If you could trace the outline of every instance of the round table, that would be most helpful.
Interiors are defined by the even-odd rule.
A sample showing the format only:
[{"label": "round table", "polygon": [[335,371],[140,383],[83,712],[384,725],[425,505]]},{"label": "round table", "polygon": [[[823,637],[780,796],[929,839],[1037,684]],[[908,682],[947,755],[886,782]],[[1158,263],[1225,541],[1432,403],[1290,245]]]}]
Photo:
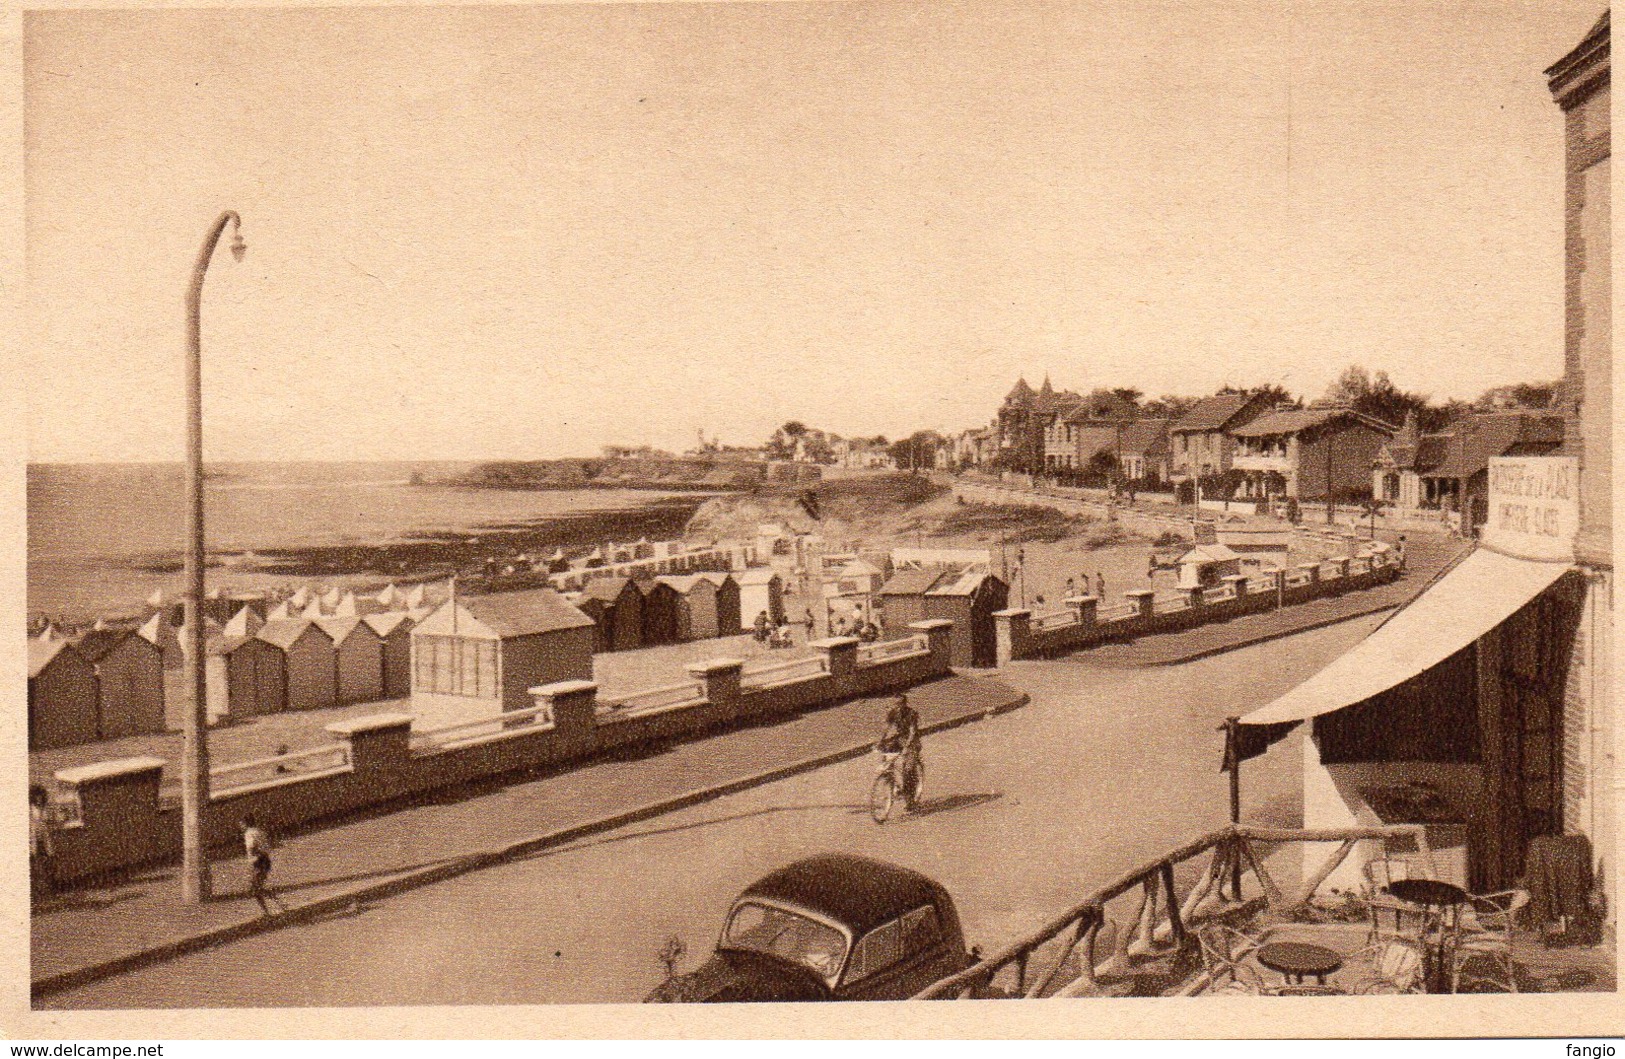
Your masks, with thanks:
[{"label": "round table", "polygon": [[1266,943],[1256,951],[1255,957],[1260,964],[1283,975],[1290,984],[1301,985],[1306,976],[1313,975],[1318,985],[1325,985],[1325,976],[1342,968],[1342,957],[1334,950],[1308,942],[1280,941]]},{"label": "round table", "polygon": [[1468,900],[1468,892],[1451,883],[1429,879],[1406,879],[1392,882],[1386,889],[1393,896],[1408,903],[1423,906],[1436,917],[1430,945],[1424,945],[1424,952],[1429,964],[1424,973],[1429,992],[1438,993],[1447,992],[1447,973],[1448,948],[1457,930],[1459,910]]}]

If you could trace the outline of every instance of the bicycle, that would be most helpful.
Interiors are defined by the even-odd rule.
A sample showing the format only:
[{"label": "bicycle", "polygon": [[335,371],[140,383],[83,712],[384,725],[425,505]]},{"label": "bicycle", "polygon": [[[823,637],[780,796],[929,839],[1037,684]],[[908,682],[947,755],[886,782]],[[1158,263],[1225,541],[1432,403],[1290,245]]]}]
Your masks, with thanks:
[{"label": "bicycle", "polygon": [[903,799],[905,811],[912,810],[918,802],[923,786],[924,769],[923,761],[917,751],[913,755],[912,782],[905,791],[902,773],[905,754],[898,752],[881,752],[881,768],[870,788],[870,813],[876,824],[884,824],[890,817],[899,795]]}]

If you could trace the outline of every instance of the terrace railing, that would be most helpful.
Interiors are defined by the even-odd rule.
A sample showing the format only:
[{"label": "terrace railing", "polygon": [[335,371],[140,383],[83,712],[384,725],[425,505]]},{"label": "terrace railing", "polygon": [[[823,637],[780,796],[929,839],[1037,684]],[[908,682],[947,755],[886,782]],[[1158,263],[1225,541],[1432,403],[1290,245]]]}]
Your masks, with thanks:
[{"label": "terrace railing", "polygon": [[438,750],[467,745],[499,738],[512,734],[516,728],[528,732],[553,728],[554,722],[551,705],[542,705],[514,711],[507,711],[482,718],[413,732],[410,741],[412,750]]},{"label": "terrace railing", "polygon": [[[1422,825],[1335,829],[1281,829],[1229,824],[1118,876],[1025,936],[984,957],[965,970],[932,984],[912,999],[1083,997],[1104,995],[1108,988],[1144,970],[1149,958],[1181,956],[1194,946],[1194,928],[1205,921],[1269,909],[1283,914],[1304,907],[1360,840],[1404,838],[1414,842],[1429,872],[1434,866]],[[1338,848],[1294,893],[1284,893],[1266,868],[1263,845],[1305,842],[1339,842]],[[1179,993],[1199,992],[1206,985],[1201,974],[1177,987]]]},{"label": "terrace railing", "polygon": [[741,685],[746,688],[758,689],[778,686],[827,674],[826,660],[824,656],[819,655],[745,670],[741,674]]},{"label": "terrace railing", "polygon": [[331,744],[320,747],[210,768],[210,790],[216,794],[279,780],[308,777],[342,770],[350,767],[350,750],[348,744]]},{"label": "terrace railing", "polygon": [[1035,616],[1031,620],[1031,627],[1037,630],[1049,630],[1077,624],[1079,619],[1074,611],[1059,611]]},{"label": "terrace railing", "polygon": [[681,683],[634,692],[612,701],[599,701],[597,709],[598,715],[631,716],[652,711],[693,705],[705,701],[705,691],[698,681],[687,681]]},{"label": "terrace railing", "polygon": [[1189,609],[1189,603],[1187,599],[1181,597],[1169,596],[1170,597],[1155,598],[1153,602],[1153,612],[1159,614],[1173,613]]},{"label": "terrace railing", "polygon": [[856,661],[858,665],[870,665],[925,653],[930,649],[924,636],[918,635],[891,641],[859,645]]}]

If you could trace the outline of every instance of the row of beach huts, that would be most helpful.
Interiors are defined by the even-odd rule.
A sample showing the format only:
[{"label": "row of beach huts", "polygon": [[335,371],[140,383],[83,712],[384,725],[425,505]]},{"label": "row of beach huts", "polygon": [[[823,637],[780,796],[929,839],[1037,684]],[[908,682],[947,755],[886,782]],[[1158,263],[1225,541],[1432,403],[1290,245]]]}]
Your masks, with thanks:
[{"label": "row of beach huts", "polygon": [[[400,590],[390,585],[375,595],[304,588],[279,599],[268,593],[212,593],[203,603],[209,714],[213,723],[268,714],[406,697],[413,692],[413,631],[446,605],[459,590],[449,583]],[[114,627],[102,621],[88,631],[70,635],[47,625],[29,638],[28,736],[30,749],[39,750],[180,728],[189,697],[185,686],[184,645],[187,641],[178,604],[157,597],[148,601],[153,612],[140,623]],[[736,571],[630,577],[608,571],[557,597],[584,617],[594,653],[736,635],[762,611],[776,622],[785,616],[781,576],[768,567]],[[464,590],[464,600],[481,598]]]}]

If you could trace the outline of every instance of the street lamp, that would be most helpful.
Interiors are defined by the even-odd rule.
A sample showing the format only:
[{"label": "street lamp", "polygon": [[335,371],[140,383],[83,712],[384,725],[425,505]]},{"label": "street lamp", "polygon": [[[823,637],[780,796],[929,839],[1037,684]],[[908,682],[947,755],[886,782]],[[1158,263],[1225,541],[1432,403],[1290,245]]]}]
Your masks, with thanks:
[{"label": "street lamp", "polygon": [[186,592],[183,612],[187,635],[187,674],[191,697],[185,724],[182,779],[183,899],[192,904],[204,903],[211,895],[212,881],[206,856],[204,811],[210,799],[207,736],[206,638],[203,626],[202,603],[205,591],[204,486],[202,463],[202,411],[200,309],[203,280],[222,233],[229,222],[233,228],[232,255],[240,262],[247,248],[240,235],[240,218],[234,210],[222,212],[206,236],[195,264],[187,297],[187,543],[185,556]]}]

